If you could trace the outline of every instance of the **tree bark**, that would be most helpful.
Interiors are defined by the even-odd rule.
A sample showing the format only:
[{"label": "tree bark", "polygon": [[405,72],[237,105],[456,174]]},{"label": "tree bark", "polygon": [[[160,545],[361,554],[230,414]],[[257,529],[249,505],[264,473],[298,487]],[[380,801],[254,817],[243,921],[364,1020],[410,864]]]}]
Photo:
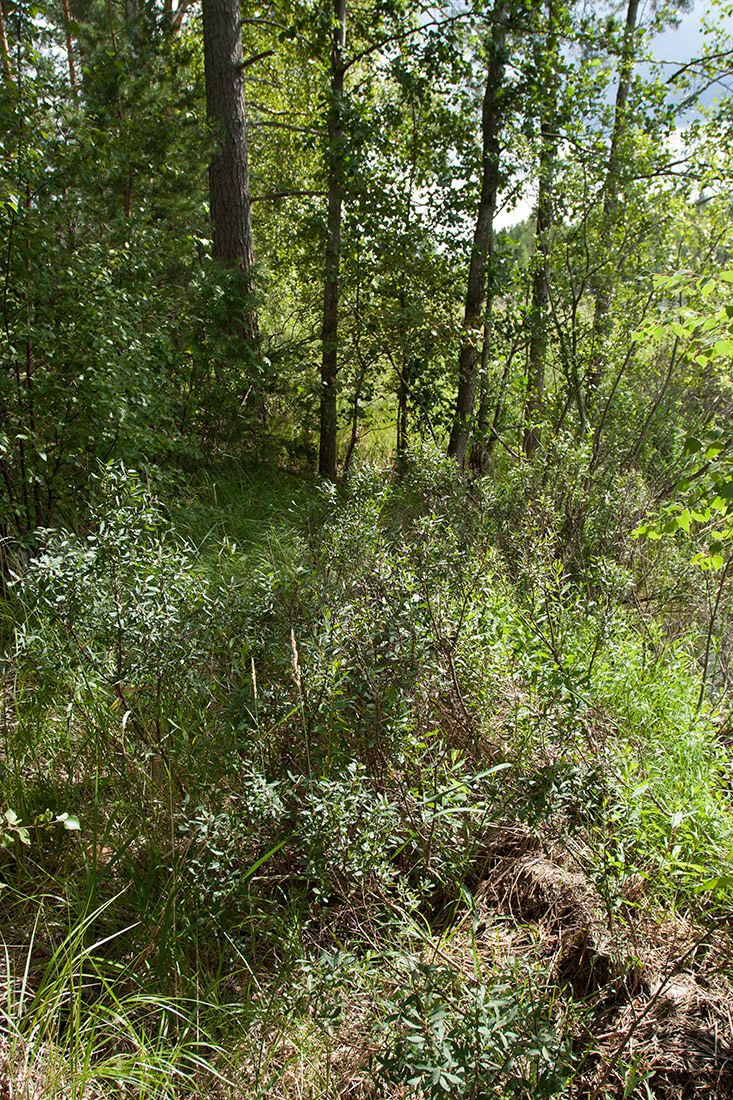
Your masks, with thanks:
[{"label": "tree bark", "polygon": [[69,7],[69,0],[62,0],[67,55],[70,83],[75,101],[78,95],[78,85],[72,35],[71,32],[71,15]]},{"label": "tree bark", "polygon": [[[243,273],[246,293],[251,291],[251,274],[254,261],[244,87],[242,39],[239,0],[202,0],[207,117],[218,142],[218,148],[212,157],[209,168],[210,214],[213,227],[213,257],[229,267],[238,267]],[[251,344],[256,343],[257,331],[256,317],[253,311],[249,311],[240,323],[243,335]]]},{"label": "tree bark", "polygon": [[489,408],[489,359],[491,343],[493,310],[493,295],[488,293],[485,306],[480,365],[478,379],[479,403],[473,445],[470,456],[470,467],[480,476],[484,475],[487,469],[490,455],[490,440],[486,437],[490,435],[488,422]]},{"label": "tree bark", "polygon": [[328,207],[323,308],[320,417],[319,475],[332,481],[336,479],[337,467],[337,398],[340,249],[344,179],[342,106],[345,68],[344,59],[346,32],[346,0],[333,0],[333,26],[331,60],[330,101],[327,126]]},{"label": "tree bark", "polygon": [[3,66],[9,81],[13,82],[13,75],[4,16],[2,0],[0,0],[0,53],[2,54]]},{"label": "tree bark", "polygon": [[490,264],[492,253],[493,225],[499,185],[501,111],[500,98],[505,69],[506,22],[508,7],[506,0],[496,0],[491,19],[493,24],[489,45],[489,65],[482,110],[482,174],[480,199],[470,261],[464,312],[464,334],[459,357],[459,377],[454,420],[447,453],[454,458],[460,468],[464,467],[469,433],[474,411],[478,360],[478,342],[482,321],[487,269]]},{"label": "tree bark", "polygon": [[537,421],[542,412],[543,405],[547,343],[547,307],[549,299],[549,277],[550,235],[553,223],[553,181],[557,143],[556,126],[556,81],[558,40],[553,1],[548,0],[548,31],[545,50],[537,49],[537,72],[547,80],[546,92],[541,95],[539,186],[535,235],[536,246],[535,265],[532,278],[528,359],[528,370],[523,449],[527,456],[531,455],[540,443],[540,430]]},{"label": "tree bark", "polygon": [[[615,224],[619,207],[618,188],[621,163],[621,147],[628,129],[627,103],[632,79],[635,54],[635,40],[638,18],[639,0],[628,0],[628,4],[614,114],[614,121],[605,178],[602,223],[602,232],[607,239]],[[604,345],[610,333],[611,323],[610,311],[613,298],[613,285],[609,274],[601,280],[596,288],[591,346],[591,363],[587,378],[586,408],[592,405],[596,392],[605,372],[607,358]]]},{"label": "tree bark", "polygon": [[408,177],[406,183],[405,206],[402,237],[399,308],[402,321],[400,342],[401,346],[400,358],[401,363],[398,381],[398,397],[396,443],[396,458],[399,465],[405,458],[409,445],[409,408],[408,401],[410,385],[410,367],[414,360],[409,351],[410,336],[407,314],[409,271],[410,257],[409,238],[412,220],[412,201],[415,178],[418,166],[418,119],[414,97],[411,101],[412,138],[410,163]]}]

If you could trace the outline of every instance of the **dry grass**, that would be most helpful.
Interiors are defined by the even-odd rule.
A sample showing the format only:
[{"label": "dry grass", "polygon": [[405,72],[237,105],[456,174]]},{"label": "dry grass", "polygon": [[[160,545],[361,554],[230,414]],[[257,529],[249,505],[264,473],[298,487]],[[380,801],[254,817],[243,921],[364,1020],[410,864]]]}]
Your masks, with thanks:
[{"label": "dry grass", "polygon": [[[513,929],[533,928],[548,977],[563,991],[562,997],[586,1002],[584,1026],[575,1028],[575,1044],[587,1054],[574,1084],[574,1095],[585,1098],[647,1096],[660,1100],[690,1100],[694,1097],[716,1100],[733,1095],[733,995],[724,974],[731,947],[724,929],[698,926],[680,917],[631,909],[611,927],[601,899],[578,870],[578,847],[571,853],[556,843],[548,856],[542,853],[538,839],[520,825],[509,825],[491,832],[481,859],[491,873],[476,887],[475,897],[487,919],[498,913],[510,919]],[[505,932],[505,950],[516,952],[518,935]],[[631,1065],[640,1086],[628,1093]],[[642,1080],[649,1081],[650,1095],[643,1091]]]}]

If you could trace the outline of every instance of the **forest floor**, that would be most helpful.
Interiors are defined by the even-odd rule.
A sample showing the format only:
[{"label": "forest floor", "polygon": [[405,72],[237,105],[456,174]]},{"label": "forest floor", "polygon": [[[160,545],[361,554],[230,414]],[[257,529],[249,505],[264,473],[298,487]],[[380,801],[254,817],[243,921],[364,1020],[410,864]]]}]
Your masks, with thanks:
[{"label": "forest floor", "polygon": [[467,487],[437,455],[423,455],[399,479],[363,471],[341,488],[320,490],[294,476],[229,466],[155,498],[142,480],[116,468],[107,472],[85,531],[52,533],[6,594],[2,761],[0,1097],[158,1097],[337,1098],[721,1098],[733,1096],[731,737],[724,702],[699,704],[698,640],[641,611],[628,597],[635,578],[619,560],[585,566],[561,557],[556,533],[513,529],[493,488]]}]

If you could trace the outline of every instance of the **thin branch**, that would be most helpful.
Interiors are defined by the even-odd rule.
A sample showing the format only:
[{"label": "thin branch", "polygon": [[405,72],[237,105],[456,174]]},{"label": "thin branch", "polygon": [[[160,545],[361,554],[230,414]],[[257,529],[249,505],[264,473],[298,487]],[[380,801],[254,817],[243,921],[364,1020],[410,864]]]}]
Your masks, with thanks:
[{"label": "thin branch", "polygon": [[489,427],[492,438],[497,442],[515,459],[520,462],[522,461],[522,455],[510,446],[500,435],[496,427],[492,423]]},{"label": "thin branch", "polygon": [[675,336],[668,369],[662,385],[653,402],[643,424],[635,445],[625,459],[624,466],[629,468],[637,459],[645,442],[648,431],[670,384],[676,360],[680,342],[679,337]]},{"label": "thin branch", "polygon": [[241,20],[242,25],[259,26],[269,26],[281,31],[285,31],[289,29],[288,25],[284,23],[280,23],[273,20],[251,17],[246,17]]},{"label": "thin branch", "polygon": [[647,1016],[661,996],[673,977],[680,972],[685,963],[691,958],[703,943],[705,939],[713,933],[713,928],[708,928],[702,935],[696,939],[693,945],[671,968],[660,982],[657,988],[643,1008],[638,1014],[632,1010],[632,1020],[628,1027],[621,1037],[611,1058],[606,1064],[603,1071],[592,1092],[589,1100],[599,1100],[610,1074],[643,1018]]},{"label": "thin branch", "polygon": [[714,606],[712,610],[706,638],[706,644],[700,689],[696,709],[699,711],[704,700],[707,673],[714,626],[724,586],[733,558],[729,557],[726,563],[722,573]]},{"label": "thin branch", "polygon": [[395,361],[390,349],[386,349],[386,354],[395,372],[399,381],[403,385],[408,396],[412,399],[423,414],[434,443],[438,444],[438,439],[428,410],[420,395],[411,388],[405,378],[403,373]]},{"label": "thin branch", "polygon": [[274,55],[274,49],[269,49],[260,52],[241,62],[241,64],[237,67],[242,71],[250,67],[257,62],[265,59]]},{"label": "thin branch", "polygon": [[441,28],[465,18],[470,12],[465,11],[443,20],[433,20],[412,28],[406,31],[387,37],[357,53],[343,65],[344,72],[366,57],[392,43],[406,40],[416,34],[421,33],[431,28]]},{"label": "thin branch", "polygon": [[251,202],[270,201],[286,198],[313,197],[326,197],[327,192],[323,191],[309,190],[294,190],[292,191],[276,191],[251,197]]},{"label": "thin branch", "polygon": [[171,25],[175,35],[180,31],[184,17],[192,4],[193,0],[181,0],[175,13],[172,17],[172,21]]},{"label": "thin branch", "polygon": [[[729,49],[721,51],[690,60],[690,61],[676,70],[666,81],[667,86],[673,83],[683,74],[696,66],[704,64],[707,62],[718,60],[725,57],[733,59],[733,51]],[[664,62],[663,60],[662,65],[672,64],[675,62]]]},{"label": "thin branch", "polygon": [[313,128],[307,127],[299,127],[291,124],[273,120],[260,120],[248,122],[247,130],[267,128],[281,129],[296,133],[307,134],[317,134],[319,131]]}]

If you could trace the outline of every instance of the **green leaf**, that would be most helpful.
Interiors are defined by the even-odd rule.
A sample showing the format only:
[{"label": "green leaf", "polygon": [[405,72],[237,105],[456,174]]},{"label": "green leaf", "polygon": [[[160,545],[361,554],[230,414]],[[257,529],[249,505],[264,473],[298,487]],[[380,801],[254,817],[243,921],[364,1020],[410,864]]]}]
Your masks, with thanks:
[{"label": "green leaf", "polygon": [[728,888],[733,886],[733,876],[727,875],[722,875],[715,878],[705,880],[693,888],[693,894],[698,894],[702,892],[710,892]]}]

